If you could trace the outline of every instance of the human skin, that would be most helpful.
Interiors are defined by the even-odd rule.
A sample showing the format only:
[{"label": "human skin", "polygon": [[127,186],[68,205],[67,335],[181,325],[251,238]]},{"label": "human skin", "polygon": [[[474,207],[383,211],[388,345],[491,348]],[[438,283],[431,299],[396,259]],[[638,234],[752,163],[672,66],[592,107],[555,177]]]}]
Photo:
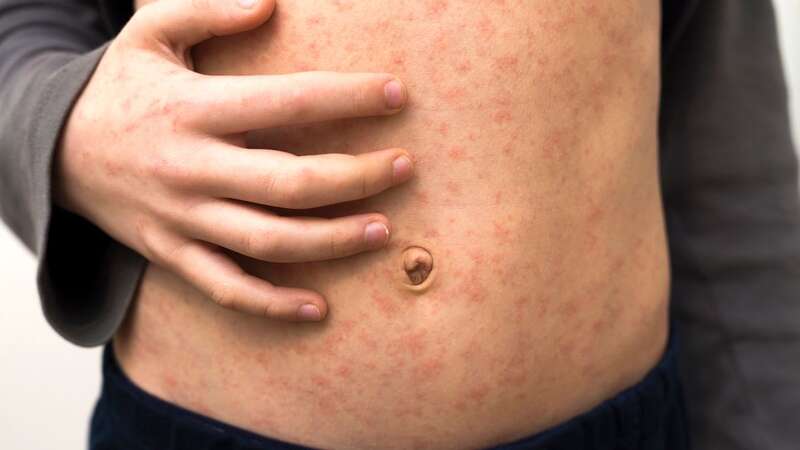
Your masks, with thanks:
[{"label": "human skin", "polygon": [[273,0],[242,6],[235,0],[207,3],[190,0],[170,0],[138,12],[111,43],[68,118],[54,163],[54,200],[60,206],[87,219],[119,241],[180,276],[220,306],[281,320],[321,320],[328,308],[320,293],[304,289],[275,286],[242,270],[224,250],[230,250],[272,262],[301,262],[336,258],[382,247],[388,240],[391,226],[386,217],[375,212],[331,218],[282,216],[265,207],[305,208],[364,198],[403,182],[413,176],[413,163],[407,151],[397,148],[373,151],[360,155],[335,154],[298,156],[285,152],[246,148],[246,132],[252,129],[370,115],[391,115],[402,109],[407,95],[401,81],[389,73],[312,72],[250,77],[207,77],[192,71],[191,47],[215,35],[225,35],[251,29],[265,22],[275,7]]},{"label": "human skin", "polygon": [[129,318],[114,342],[123,369],[139,385],[158,396],[192,410],[274,438],[322,448],[478,448],[522,438],[580,414],[641,379],[663,353],[667,335],[669,271],[657,165],[657,118],[659,91],[660,5],[657,1],[612,0],[600,6],[589,1],[345,1],[280,0],[272,20],[254,32],[211,41],[193,50],[197,70],[212,74],[277,74],[300,70],[389,71],[404,80],[410,96],[405,110],[394,117],[347,120],[249,133],[248,145],[306,155],[331,151],[358,154],[374,147],[399,146],[414,154],[416,176],[408,183],[370,198],[301,212],[331,217],[365,211],[381,211],[392,223],[392,239],[383,250],[332,260],[294,264],[271,264],[237,256],[247,269],[274,283],[322,292],[329,304],[328,318],[318,323],[280,323],[221,309],[162,267],[150,265]]}]

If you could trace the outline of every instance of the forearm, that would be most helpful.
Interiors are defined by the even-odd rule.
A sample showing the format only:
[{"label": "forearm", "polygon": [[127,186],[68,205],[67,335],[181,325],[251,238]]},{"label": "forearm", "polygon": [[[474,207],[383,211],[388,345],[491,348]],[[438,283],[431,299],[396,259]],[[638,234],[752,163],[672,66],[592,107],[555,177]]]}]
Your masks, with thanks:
[{"label": "forearm", "polygon": [[0,111],[0,165],[0,209],[3,219],[26,244],[32,250],[41,253],[49,215],[50,191],[50,160],[56,146],[60,129],[71,103],[92,70],[100,54],[80,56],[101,45],[106,39],[97,11],[88,1],[66,1],[32,2],[1,0],[0,5],[0,103],[4,106]]},{"label": "forearm", "polygon": [[74,103],[105,49],[102,44],[112,36],[102,25],[96,3],[88,0],[57,0],[32,2],[15,0],[0,0],[0,148],[0,216],[26,245],[39,256],[38,285],[45,316],[52,326],[69,340],[84,345],[95,345],[101,342],[117,324],[137,283],[142,264],[138,255],[117,243],[87,221],[52,205],[52,167],[62,128]]}]

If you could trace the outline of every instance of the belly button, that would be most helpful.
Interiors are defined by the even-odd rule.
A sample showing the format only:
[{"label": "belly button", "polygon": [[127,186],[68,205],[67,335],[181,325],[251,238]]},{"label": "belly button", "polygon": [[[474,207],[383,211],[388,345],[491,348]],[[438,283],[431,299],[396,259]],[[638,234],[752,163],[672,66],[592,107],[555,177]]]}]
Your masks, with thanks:
[{"label": "belly button", "polygon": [[413,246],[404,250],[402,254],[402,267],[405,275],[404,284],[410,289],[416,291],[421,291],[426,289],[431,285],[433,278],[432,274],[434,267],[433,258],[430,252],[422,247]]}]

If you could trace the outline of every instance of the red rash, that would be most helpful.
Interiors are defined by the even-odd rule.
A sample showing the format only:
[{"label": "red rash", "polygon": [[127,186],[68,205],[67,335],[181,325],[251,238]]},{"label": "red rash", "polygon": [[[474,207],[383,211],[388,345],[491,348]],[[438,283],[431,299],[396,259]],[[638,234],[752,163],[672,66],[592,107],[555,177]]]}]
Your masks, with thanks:
[{"label": "red rash", "polygon": [[449,149],[447,154],[451,159],[456,160],[464,160],[468,158],[467,154],[464,148],[459,146],[454,146]]},{"label": "red rash", "polygon": [[448,9],[448,4],[447,0],[430,0],[428,3],[428,11],[429,15],[434,16],[439,16]]}]

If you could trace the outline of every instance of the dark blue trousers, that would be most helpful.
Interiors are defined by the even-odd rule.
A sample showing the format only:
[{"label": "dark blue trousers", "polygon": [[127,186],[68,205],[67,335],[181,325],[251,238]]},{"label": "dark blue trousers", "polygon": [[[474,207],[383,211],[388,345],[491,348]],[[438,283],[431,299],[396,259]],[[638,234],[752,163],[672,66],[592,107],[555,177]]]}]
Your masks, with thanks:
[{"label": "dark blue trousers", "polygon": [[[677,336],[673,325],[666,351],[659,362],[640,382],[590,410],[559,425],[518,441],[495,447],[496,449],[599,450],[689,450],[689,441],[684,401],[677,368]],[[260,436],[187,410],[159,399],[145,392],[133,384],[120,369],[114,358],[112,347],[107,344],[103,358],[103,388],[91,422],[90,450],[183,450],[233,449],[237,450],[288,449],[305,449],[307,448]]]}]

